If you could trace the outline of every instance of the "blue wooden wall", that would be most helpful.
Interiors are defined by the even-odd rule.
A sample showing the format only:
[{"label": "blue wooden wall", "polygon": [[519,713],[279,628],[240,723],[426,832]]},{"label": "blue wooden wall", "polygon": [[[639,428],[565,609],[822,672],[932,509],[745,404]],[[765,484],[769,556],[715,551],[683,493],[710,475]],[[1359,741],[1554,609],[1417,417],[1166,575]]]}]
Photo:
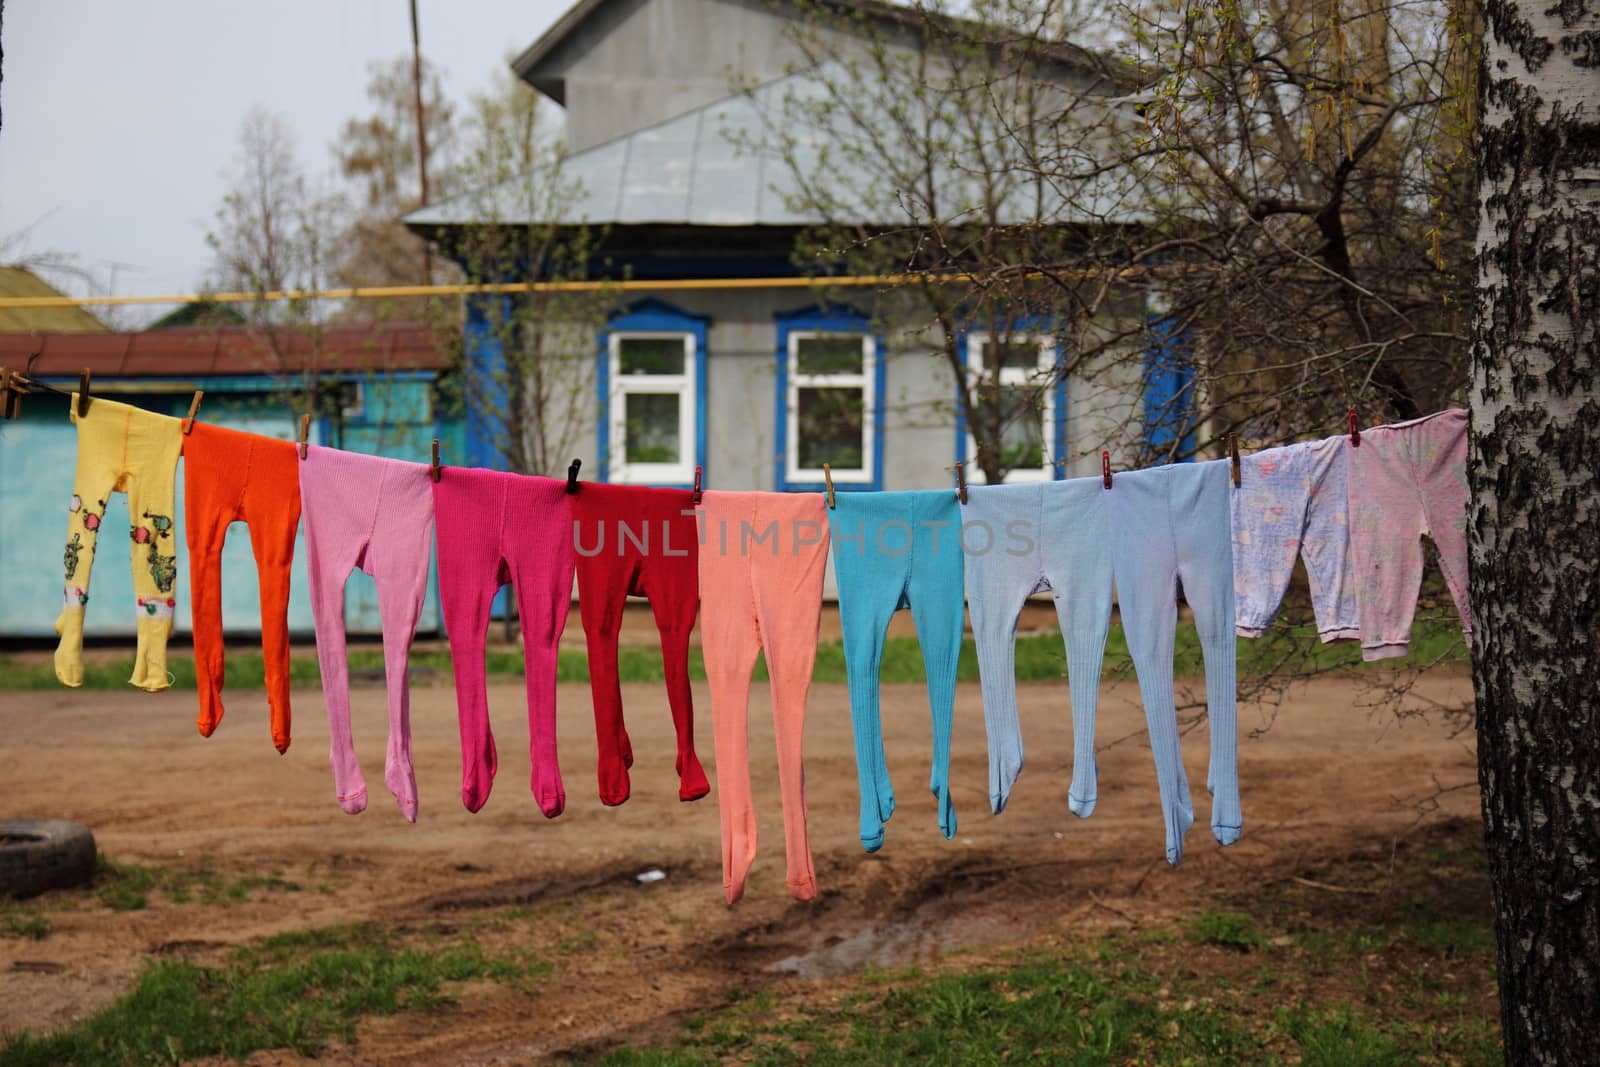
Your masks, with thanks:
[{"label": "blue wooden wall", "polygon": [[[51,638],[62,597],[62,553],[76,461],[76,435],[63,398],[40,396],[27,399],[20,420],[0,422],[0,573],[6,574],[6,595],[0,599],[0,638]],[[439,419],[434,410],[431,375],[415,374],[363,381],[361,413],[343,420],[342,427],[313,421],[311,441],[377,455],[427,462],[432,438],[439,435],[446,456],[461,455],[465,436],[459,419]],[[268,379],[243,377],[170,383],[157,380],[109,380],[101,386],[108,398],[181,418],[196,387],[206,390],[200,417],[217,425],[293,440],[298,420]],[[136,621],[130,563],[119,532],[128,529],[126,496],[115,492],[107,504],[104,536],[92,574],[85,632],[90,638],[134,634]],[[223,612],[225,629],[234,633],[260,632],[256,571],[246,525],[232,525],[223,557]],[[358,570],[347,585],[346,623],[351,634],[377,634],[381,630],[373,582]],[[313,629],[301,531],[292,573],[289,621],[292,633],[307,637]],[[176,629],[187,633],[190,623],[188,553],[179,536]],[[419,630],[440,630],[435,577],[432,573]],[[184,528],[183,467],[179,460],[175,521]]]}]

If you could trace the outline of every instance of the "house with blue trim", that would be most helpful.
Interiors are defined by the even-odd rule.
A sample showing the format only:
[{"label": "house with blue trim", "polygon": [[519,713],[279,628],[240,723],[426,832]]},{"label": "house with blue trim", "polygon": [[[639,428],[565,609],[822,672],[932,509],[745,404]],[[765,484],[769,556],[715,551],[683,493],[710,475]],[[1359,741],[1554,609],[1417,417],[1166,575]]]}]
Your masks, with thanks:
[{"label": "house with blue trim", "polygon": [[[737,490],[818,490],[827,463],[838,491],[952,486],[951,465],[966,462],[969,482],[982,482],[957,385],[963,373],[1028,399],[1002,437],[1011,482],[1096,474],[1103,447],[1122,466],[1148,460],[1187,432],[1183,415],[1193,383],[1178,335],[1142,326],[1158,318],[1138,292],[1116,302],[1099,328],[1136,339],[1097,373],[1062,377],[1064,340],[1047,319],[973,320],[958,335],[958,361],[935,354],[923,324],[884,314],[896,295],[886,289],[751,285],[753,279],[797,278],[796,239],[820,220],[794,210],[795,173],[758,136],[780,101],[827,91],[786,25],[803,14],[790,0],[581,0],[513,62],[514,73],[566,112],[564,175],[579,191],[563,218],[531,217],[511,188],[480,190],[412,212],[405,224],[447,252],[474,226],[585,225],[603,234],[596,257],[609,277],[695,284],[621,296],[596,336],[587,407],[592,416],[577,449],[586,479],[687,487],[702,466],[707,487]],[[496,365],[495,296],[468,298],[465,350],[467,367]],[[1086,94],[1126,90],[1080,49],[1064,48],[1048,75]],[[1140,208],[1108,187],[1081,206],[1084,219],[1137,224]],[[483,413],[468,419],[467,462],[496,466],[496,420]],[[868,23],[895,31],[907,12],[876,0],[837,0]],[[952,163],[947,181],[961,182],[960,163]],[[896,221],[861,217],[864,227]],[[1061,194],[1025,188],[1029,197]]]}]

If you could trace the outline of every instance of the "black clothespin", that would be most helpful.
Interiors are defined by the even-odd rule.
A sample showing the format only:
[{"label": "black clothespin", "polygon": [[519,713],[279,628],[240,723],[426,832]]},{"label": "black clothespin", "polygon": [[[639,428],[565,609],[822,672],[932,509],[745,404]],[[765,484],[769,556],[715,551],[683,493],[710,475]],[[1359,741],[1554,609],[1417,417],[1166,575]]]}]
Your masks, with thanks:
[{"label": "black clothespin", "polygon": [[967,486],[964,471],[964,464],[960,463],[956,463],[950,468],[946,468],[953,470],[956,476],[958,501],[964,505],[968,502]]},{"label": "black clothespin", "polygon": [[298,439],[299,455],[301,460],[306,459],[311,416],[307,414],[302,416],[300,421]]},{"label": "black clothespin", "polygon": [[186,418],[182,421],[182,433],[187,436],[192,432],[198,409],[204,394],[202,390],[196,390],[191,401]]},{"label": "black clothespin", "polygon": [[1112,488],[1113,480],[1109,452],[1108,450],[1102,450],[1102,470],[1103,486],[1106,490]]},{"label": "black clothespin", "polygon": [[86,368],[81,372],[77,403],[77,414],[81,417],[85,417],[88,413],[91,401],[90,389],[91,385],[91,371]]},{"label": "black clothespin", "polygon": [[441,477],[440,456],[440,447],[439,440],[436,438],[432,440],[431,457],[431,468],[430,475],[433,482],[438,483]]},{"label": "black clothespin", "polygon": [[1351,406],[1348,411],[1347,421],[1348,425],[1348,430],[1351,447],[1360,447],[1360,434],[1357,410],[1354,406]]},{"label": "black clothespin", "polygon": [[822,468],[824,474],[825,484],[826,502],[829,509],[833,509],[835,505],[835,492],[833,482],[831,476],[831,468],[829,464],[823,463]]},{"label": "black clothespin", "polygon": [[1241,462],[1239,448],[1236,434],[1229,432],[1227,440],[1231,463],[1231,474],[1233,486],[1237,488],[1241,486]]},{"label": "black clothespin", "polygon": [[694,471],[692,506],[700,506],[702,498],[703,468],[697,464]]},{"label": "black clothespin", "polygon": [[569,466],[567,478],[566,491],[567,495],[576,495],[579,487],[578,476],[581,465],[581,459],[575,458]]}]

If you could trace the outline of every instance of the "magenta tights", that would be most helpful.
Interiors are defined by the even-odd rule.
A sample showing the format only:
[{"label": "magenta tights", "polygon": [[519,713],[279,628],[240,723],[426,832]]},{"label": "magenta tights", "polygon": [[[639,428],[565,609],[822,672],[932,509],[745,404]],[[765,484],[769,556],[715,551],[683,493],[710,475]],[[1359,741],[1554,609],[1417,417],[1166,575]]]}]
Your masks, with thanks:
[{"label": "magenta tights", "polygon": [[468,468],[446,468],[432,488],[438,535],[439,586],[444,625],[448,633],[454,670],[463,763],[462,798],[467,809],[476,813],[487,802],[498,764],[489,720],[485,687],[485,648],[492,602],[500,587],[513,584],[523,632],[530,740],[531,788],[541,811],[549,818],[561,814],[566,799],[557,759],[555,696],[558,647],[571,602],[575,564],[572,509],[563,481]]}]

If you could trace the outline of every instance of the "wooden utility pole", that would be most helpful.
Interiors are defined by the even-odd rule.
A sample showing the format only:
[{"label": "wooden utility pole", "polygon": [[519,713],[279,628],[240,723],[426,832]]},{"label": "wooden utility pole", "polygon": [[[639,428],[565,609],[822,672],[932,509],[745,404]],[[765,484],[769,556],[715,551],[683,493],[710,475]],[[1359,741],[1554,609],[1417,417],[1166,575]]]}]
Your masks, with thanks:
[{"label": "wooden utility pole", "polygon": [[[429,203],[428,154],[423,89],[422,60],[420,48],[420,33],[417,0],[410,0],[410,18],[413,52],[414,105],[417,136],[420,195],[420,206],[425,206]],[[432,279],[431,262],[431,250],[425,241],[423,251],[421,284],[430,284]]]}]

